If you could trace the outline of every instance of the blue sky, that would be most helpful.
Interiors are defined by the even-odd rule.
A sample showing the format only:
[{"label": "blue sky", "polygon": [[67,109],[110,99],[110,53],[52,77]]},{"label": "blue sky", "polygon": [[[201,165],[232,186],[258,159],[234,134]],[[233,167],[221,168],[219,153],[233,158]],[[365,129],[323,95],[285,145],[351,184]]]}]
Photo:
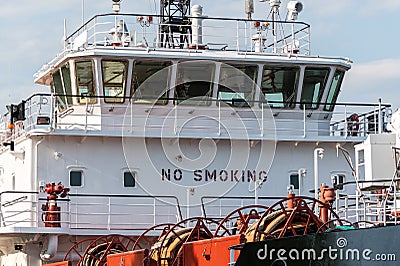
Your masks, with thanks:
[{"label": "blue sky", "polygon": [[[400,55],[399,51],[400,35],[399,25],[400,1],[394,0],[366,0],[360,1],[338,0],[331,1],[311,0],[303,0],[304,9],[300,14],[299,19],[311,25],[312,54],[347,57],[354,61],[353,67],[346,77],[339,100],[343,102],[376,102],[380,96],[384,102],[392,103],[395,111],[400,105]],[[37,91],[47,92],[48,88],[33,84],[33,74],[62,50],[63,20],[67,19],[67,29],[70,34],[82,22],[82,0],[42,0],[38,1],[22,0],[18,1],[4,1],[0,10],[0,31],[2,35],[0,46],[0,113],[6,113],[5,104],[16,103]],[[192,0],[192,4],[199,4],[204,6],[204,15],[226,17],[244,17],[244,0]],[[154,12],[156,0],[124,0],[122,4],[122,12]],[[85,12],[85,20],[97,13],[107,13],[111,11],[111,0],[84,0]],[[255,18],[266,18],[269,11],[268,3],[264,3],[254,0],[256,9]],[[282,7],[289,1],[282,0]],[[284,18],[285,14],[282,8],[281,14]]]}]

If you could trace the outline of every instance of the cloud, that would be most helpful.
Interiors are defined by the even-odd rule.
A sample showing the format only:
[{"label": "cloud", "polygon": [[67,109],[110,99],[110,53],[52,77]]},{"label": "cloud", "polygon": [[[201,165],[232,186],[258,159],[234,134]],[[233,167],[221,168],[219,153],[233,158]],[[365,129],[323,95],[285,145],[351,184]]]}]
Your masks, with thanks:
[{"label": "cloud", "polygon": [[399,91],[400,77],[399,73],[400,65],[400,58],[389,58],[391,59],[386,59],[369,62],[362,64],[354,64],[352,69],[347,74],[341,97],[341,101],[348,102],[375,102],[380,98],[385,102],[393,103],[393,109],[396,109],[400,107]]}]

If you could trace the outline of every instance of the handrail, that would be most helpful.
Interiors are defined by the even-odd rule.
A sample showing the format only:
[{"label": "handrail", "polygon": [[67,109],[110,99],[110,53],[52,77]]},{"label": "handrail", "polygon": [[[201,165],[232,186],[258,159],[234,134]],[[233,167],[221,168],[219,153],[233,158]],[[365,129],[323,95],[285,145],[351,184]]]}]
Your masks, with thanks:
[{"label": "handrail", "polygon": [[[159,100],[159,99],[171,101],[176,100],[183,100],[185,99],[166,97],[159,97],[141,96],[138,98],[127,96],[115,96],[93,95],[85,95],[85,96],[73,94],[63,94],[41,93],[36,93],[25,99],[26,102],[30,101],[33,97],[42,96],[52,97],[50,96],[59,97],[68,97],[87,98],[110,99],[134,99],[155,100]],[[311,101],[269,101],[263,99],[259,100],[246,100],[246,102],[251,103],[262,103],[266,104],[270,103],[283,104],[310,105],[317,104],[322,106],[331,105],[333,103],[327,103]],[[380,106],[388,108],[392,107],[392,104],[366,103],[357,103],[344,102],[340,103],[335,103],[334,106],[343,106],[366,107],[376,107]],[[289,108],[271,107],[271,109],[281,110],[286,109],[290,110],[294,108]],[[213,102],[218,102],[223,100],[211,98],[207,99]],[[122,105],[125,103],[120,103],[108,103],[115,105]],[[311,108],[306,108],[306,110],[318,110]],[[367,114],[372,114],[373,112],[372,110]],[[325,112],[331,112],[330,110]],[[141,102],[137,104],[142,104]]]},{"label": "handrail", "polygon": [[[104,14],[100,14],[96,15],[91,18],[85,23],[66,38],[66,42],[67,41],[80,31],[85,28],[92,22],[96,19],[100,17],[113,16],[130,16],[134,17],[143,16],[150,16],[158,18],[163,18],[163,16],[158,14],[147,14],[125,13],[117,13],[119,14],[111,13],[106,13]],[[238,18],[216,17],[211,17],[207,16],[197,17],[188,16],[184,18],[191,19],[216,20],[227,21],[253,22],[266,22],[270,23],[274,22],[272,20],[254,19],[250,20],[242,18]],[[304,22],[294,21],[275,21],[275,23],[290,24],[295,24],[304,25],[306,29],[310,27],[310,25]],[[174,15],[170,17],[174,18]],[[186,25],[189,26],[191,25]]]},{"label": "handrail", "polygon": [[[110,215],[132,215],[137,208],[141,208],[142,204],[150,204],[156,208],[162,208],[158,210],[169,210],[159,213],[160,217],[172,218],[175,220],[183,220],[182,212],[179,200],[176,196],[162,195],[140,195],[118,194],[94,194],[72,193],[65,198],[60,198],[55,200],[63,209],[59,211],[53,211],[63,215],[65,219],[61,219],[60,223],[72,229],[71,225],[75,223],[80,226],[74,229],[81,229],[89,221],[84,218],[78,222],[70,218],[74,216],[88,217],[102,213]],[[41,204],[48,201],[47,197],[36,197],[29,198],[28,195],[37,195],[42,192],[34,191],[4,191],[0,193],[0,222],[2,227],[13,226],[17,224],[22,225],[22,227],[40,227],[40,216],[49,212],[40,208]],[[122,220],[115,220],[114,222],[100,223],[97,225],[106,226],[110,229],[118,230],[121,222],[125,221],[125,223],[130,220],[125,218]],[[147,218],[145,223],[155,223],[157,214],[156,209],[152,213],[142,212],[136,215],[142,215]],[[102,208],[94,209],[93,213],[85,211],[88,206],[98,206]],[[104,207],[103,203],[106,198],[110,208]],[[130,207],[121,212],[118,206]],[[139,201],[134,199],[148,199],[145,201]],[[163,202],[165,204],[158,204],[157,201]],[[171,212],[170,208],[174,208],[176,210]],[[153,217],[151,222],[148,218]],[[90,199],[83,201],[83,198]],[[168,199],[168,204],[166,200],[161,199]],[[140,222],[135,224],[141,224]]]},{"label": "handrail", "polygon": [[179,219],[182,220],[183,218],[181,209],[178,197],[170,195],[136,195],[116,194],[80,194],[68,193],[69,197],[98,197],[117,198],[148,198],[157,199],[161,198],[170,199],[174,199],[176,202],[176,206],[178,210],[179,215]]}]

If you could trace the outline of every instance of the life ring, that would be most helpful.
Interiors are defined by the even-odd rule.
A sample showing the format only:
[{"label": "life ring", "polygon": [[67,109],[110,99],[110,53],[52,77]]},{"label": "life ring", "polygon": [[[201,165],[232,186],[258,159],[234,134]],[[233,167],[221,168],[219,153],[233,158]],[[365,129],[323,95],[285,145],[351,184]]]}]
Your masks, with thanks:
[{"label": "life ring", "polygon": [[358,134],[360,126],[359,116],[355,113],[352,114],[352,115],[347,118],[347,129],[348,135],[353,136],[358,136]]}]

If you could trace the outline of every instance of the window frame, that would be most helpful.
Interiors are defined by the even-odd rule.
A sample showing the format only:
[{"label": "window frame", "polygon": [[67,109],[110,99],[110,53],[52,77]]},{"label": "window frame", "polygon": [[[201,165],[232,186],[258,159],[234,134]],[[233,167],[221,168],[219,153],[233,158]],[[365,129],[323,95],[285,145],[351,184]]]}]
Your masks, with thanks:
[{"label": "window frame", "polygon": [[[336,104],[338,96],[340,92],[341,88],[344,78],[346,72],[344,70],[336,68],[332,78],[332,80],[327,93],[326,102],[324,106],[324,110],[327,111],[333,111],[334,108]],[[340,75],[338,82],[336,84],[335,88],[333,87],[335,83],[334,83],[336,75]],[[329,103],[328,101],[331,94],[332,96],[332,97]]]},{"label": "window frame", "polygon": [[[174,64],[172,60],[164,60],[158,61],[146,59],[140,60],[135,59],[133,62],[131,72],[131,78],[130,91],[129,95],[133,103],[138,104],[148,104],[163,105],[167,105],[169,101],[169,95],[172,73],[171,68]],[[165,92],[161,97],[162,98],[148,99],[139,97],[135,97],[135,94],[138,88],[147,80],[153,75],[165,68],[169,68],[168,75],[166,79],[166,88],[169,88]],[[137,62],[142,63],[150,63],[148,62],[167,64],[160,69],[153,73],[145,79],[139,83],[137,79],[137,75],[135,74]]]},{"label": "window frame", "polygon": [[[199,96],[188,97],[183,99],[181,97],[177,97],[178,88],[184,88],[189,90],[190,85],[199,85],[199,83],[205,83],[208,81],[201,80],[197,80],[186,82],[181,82],[182,76],[181,77],[180,66],[187,64],[197,62],[195,61],[181,61],[176,64],[176,68],[175,85],[173,89],[173,105],[188,105],[193,104],[197,106],[210,106],[212,101],[211,100],[213,94],[215,75],[217,68],[216,64],[208,61],[203,62],[199,61],[199,64],[207,65],[211,65],[211,77],[209,77],[210,82],[209,84],[209,88],[206,94]],[[203,100],[197,99],[201,97],[205,99]],[[184,86],[189,82],[189,86]],[[197,100],[193,100],[194,97]]]},{"label": "window frame", "polygon": [[[84,187],[84,169],[72,168],[74,169],[69,169],[68,174],[68,179],[69,185],[70,187],[74,187],[79,188]],[[79,172],[81,173],[80,180],[81,178],[80,182],[80,185],[72,185],[71,180],[71,173],[73,172]]]},{"label": "window frame", "polygon": [[[219,76],[218,83],[216,87],[216,99],[217,97],[216,105],[219,106],[221,102],[232,107],[245,108],[249,108],[254,106],[258,78],[258,74],[260,70],[259,65],[255,63],[253,64],[249,64],[229,63],[223,62],[219,70]],[[233,68],[237,71],[241,71],[245,75],[246,75],[248,79],[252,80],[253,84],[250,93],[248,93],[246,98],[246,91],[240,92],[242,91],[234,91],[227,87],[221,84],[225,83],[221,79],[223,69],[225,65],[229,65],[228,66]],[[255,67],[255,73],[253,79],[238,67]],[[231,93],[234,95],[236,95],[243,92],[243,96],[239,94],[239,98],[235,98],[233,96],[229,99],[224,99],[220,98],[220,92]],[[226,89],[231,91],[223,91],[222,88]],[[235,99],[240,100],[236,102],[239,104],[235,104]]]},{"label": "window frame", "polygon": [[[91,104],[95,104],[97,103],[96,80],[96,76],[94,72],[95,70],[95,66],[93,58],[88,60],[81,60],[75,61],[75,77],[76,85],[77,95],[80,95],[77,98],[77,103],[82,104],[87,104],[85,103]],[[90,63],[91,73],[91,79],[92,81],[91,90],[93,93],[93,95],[90,95],[89,89],[88,87],[88,91],[85,96],[83,93],[80,93],[80,84],[78,74],[78,65],[81,63]],[[88,99],[87,96],[92,96]]]},{"label": "window frame", "polygon": [[[277,65],[270,65],[264,64],[262,69],[260,88],[260,104],[269,105],[269,107],[276,109],[293,109],[296,107],[296,103],[298,94],[300,79],[302,69],[299,65],[297,66],[291,66],[287,65],[283,66]],[[285,71],[289,70],[294,71],[296,76],[294,80],[292,97],[290,98],[293,100],[288,101],[287,99],[283,99],[282,106],[274,106],[273,107],[274,103],[269,104],[267,99],[266,98],[266,94],[268,93],[264,93],[263,81],[264,79],[264,73],[266,70],[270,70]],[[282,87],[281,90],[282,96],[284,91]]]},{"label": "window frame", "polygon": [[[125,169],[123,172],[123,178],[122,182],[123,188],[132,189],[136,189],[137,187],[137,171],[128,169]],[[133,184],[135,185],[131,186],[126,186],[125,179],[125,174],[129,174],[131,175],[133,179]]]},{"label": "window frame", "polygon": [[[331,175],[332,185],[339,191],[344,191],[346,190],[344,185],[338,186],[336,185],[341,183],[343,183],[342,184],[346,182],[346,174],[342,172],[339,172],[335,173],[331,173]],[[340,182],[340,177],[342,177],[342,182]]]},{"label": "window frame", "polygon": [[[103,88],[104,102],[110,104],[122,104],[125,102],[125,98],[128,78],[128,70],[129,62],[126,60],[105,59],[104,59],[102,59],[101,62],[101,70],[102,84]],[[104,63],[106,62],[112,62],[121,63],[124,65],[124,69],[122,75],[122,83],[121,85],[122,89],[122,93],[118,96],[108,96],[106,95],[106,91],[105,74]]]},{"label": "window frame", "polygon": [[[297,172],[292,171],[294,172],[289,172],[289,186],[292,186],[293,185],[293,187],[294,190],[299,190],[300,188],[299,177],[299,173]],[[292,183],[292,177],[294,177],[295,175],[297,186],[296,188],[295,184],[293,184]]]},{"label": "window frame", "polygon": [[[329,67],[317,66],[306,66],[303,71],[304,71],[300,97],[301,109],[305,108],[307,110],[314,110],[318,109],[322,101],[322,97],[325,91],[331,70]],[[311,101],[309,101],[304,99],[305,95],[305,86],[307,79],[307,71],[314,71],[312,70],[316,70],[320,71],[323,70],[327,71],[324,78],[323,83],[320,87],[317,97],[317,101],[315,103],[312,98]],[[319,83],[315,83],[314,86],[314,92],[312,95],[314,99],[315,96],[315,85]]]},{"label": "window frame", "polygon": [[[60,112],[64,111],[73,104],[72,94],[72,90],[71,75],[70,66],[69,62],[68,61],[51,74],[52,78],[51,87],[51,91],[56,94],[58,94],[57,99],[57,105]],[[56,78],[58,81],[59,85],[56,85]]]}]

